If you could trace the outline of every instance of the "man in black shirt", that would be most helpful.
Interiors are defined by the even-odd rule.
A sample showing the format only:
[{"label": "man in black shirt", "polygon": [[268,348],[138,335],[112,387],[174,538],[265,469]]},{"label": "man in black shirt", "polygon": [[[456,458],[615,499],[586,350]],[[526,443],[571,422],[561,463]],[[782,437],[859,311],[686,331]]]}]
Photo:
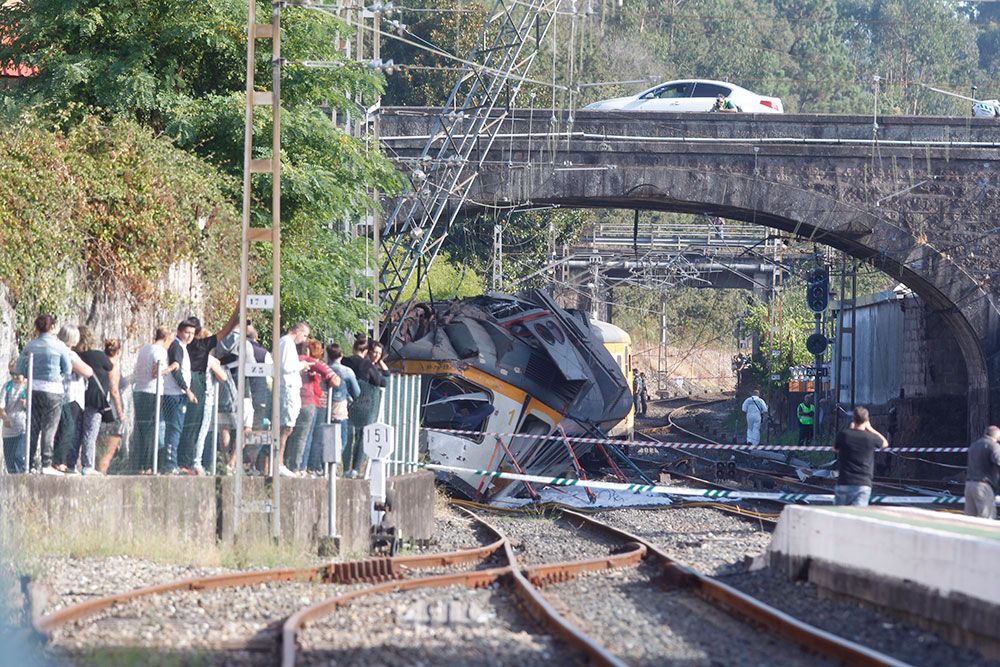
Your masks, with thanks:
[{"label": "man in black shirt", "polygon": [[875,450],[889,447],[886,439],[870,425],[868,409],[860,406],[854,408],[850,426],[838,433],[834,447],[838,454],[838,469],[839,473],[835,490],[835,504],[844,505],[867,506],[871,496]]},{"label": "man in black shirt", "polygon": [[210,410],[206,410],[206,392],[208,377],[207,371],[208,357],[222,339],[235,329],[238,322],[239,308],[237,307],[225,325],[214,335],[203,336],[200,319],[191,316],[186,322],[195,329],[195,337],[187,345],[187,352],[190,360],[191,376],[190,388],[197,400],[188,406],[185,416],[178,455],[180,465],[196,474],[205,474],[203,445],[210,429],[212,415]]}]

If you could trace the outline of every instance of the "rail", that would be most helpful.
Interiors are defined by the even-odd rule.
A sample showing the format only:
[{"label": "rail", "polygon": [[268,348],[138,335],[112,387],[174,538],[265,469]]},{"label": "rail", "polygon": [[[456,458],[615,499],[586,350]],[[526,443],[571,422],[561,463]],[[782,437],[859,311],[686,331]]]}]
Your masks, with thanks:
[{"label": "rail", "polygon": [[634,543],[645,546],[649,558],[657,561],[667,582],[673,587],[691,590],[703,600],[749,623],[763,627],[777,635],[790,639],[806,649],[823,655],[844,664],[870,666],[902,666],[906,664],[887,655],[807,624],[736,589],[676,561],[663,551],[648,541],[631,533],[611,526],[589,516],[569,510],[564,510],[562,514],[595,530],[612,536],[621,542]]}]

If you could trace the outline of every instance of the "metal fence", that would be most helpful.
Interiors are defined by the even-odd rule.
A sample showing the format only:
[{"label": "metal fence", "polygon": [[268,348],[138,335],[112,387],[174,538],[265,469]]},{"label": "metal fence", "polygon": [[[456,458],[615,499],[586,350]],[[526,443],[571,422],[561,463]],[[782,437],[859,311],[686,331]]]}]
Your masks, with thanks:
[{"label": "metal fence", "polygon": [[421,388],[421,375],[394,375],[389,376],[379,411],[379,420],[384,422],[395,428],[396,446],[394,453],[389,461],[388,472],[393,475],[414,471],[417,467],[411,464],[419,459],[419,447]]}]

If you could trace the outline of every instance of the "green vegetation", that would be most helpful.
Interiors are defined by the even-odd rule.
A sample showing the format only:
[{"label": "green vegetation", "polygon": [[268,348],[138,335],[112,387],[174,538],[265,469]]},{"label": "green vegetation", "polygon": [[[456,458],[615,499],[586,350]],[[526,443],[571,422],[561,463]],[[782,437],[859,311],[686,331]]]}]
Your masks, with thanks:
[{"label": "green vegetation", "polygon": [[416,290],[416,275],[402,292],[401,299],[408,299],[416,293],[416,301],[443,300],[463,298],[482,294],[486,289],[484,274],[472,268],[472,261],[461,265],[454,261],[448,251],[442,251],[429,269],[421,284],[420,289]]},{"label": "green vegetation", "polygon": [[[874,76],[880,76],[880,113],[968,114],[968,104],[924,89],[921,83],[966,93],[975,82],[985,89],[1000,69],[1000,10],[983,3],[956,3],[937,0],[636,0],[619,5],[602,3],[593,15],[561,16],[545,41],[530,78],[573,88],[581,84],[638,80],[654,82],[676,78],[703,78],[727,80],[766,95],[780,95],[787,111],[872,113],[874,106]],[[411,6],[445,8],[448,13],[407,15],[412,30],[453,54],[466,54],[479,33],[485,4],[455,0],[413,0]],[[388,80],[387,101],[416,105],[443,103],[454,80],[446,71],[402,70]],[[558,106],[567,106],[571,93],[576,106],[598,99],[632,94],[652,84],[642,83],[599,85],[572,91],[555,91]],[[399,63],[456,67],[457,62],[390,41],[384,50]],[[519,104],[543,106],[552,104],[552,86],[525,84]],[[570,57],[576,61],[570,78]]]},{"label": "green vegetation", "polygon": [[[635,93],[656,81],[695,77],[732,81],[764,94],[781,96],[788,112],[872,113],[875,109],[876,76],[881,77],[877,87],[879,113],[948,114],[969,115],[968,103],[927,90],[921,83],[965,93],[977,82],[985,95],[1000,65],[1000,10],[983,5],[961,5],[935,0],[638,0],[621,5],[600,4],[593,15],[560,16],[542,45],[529,78],[568,87],[572,91],[526,82],[513,105],[544,109],[550,105],[579,107],[594,100]],[[441,105],[452,88],[457,61],[388,38],[382,52],[404,66],[387,78],[386,104]],[[613,213],[553,211],[516,216],[505,227],[505,277],[508,283],[538,270],[546,261],[548,221],[554,219],[562,240],[573,240],[581,228]],[[698,297],[681,292],[671,295],[668,305],[668,333],[671,345],[700,345],[732,338],[735,316],[743,312],[748,296],[711,293]],[[457,0],[413,0],[408,6],[443,10],[400,14],[413,32],[449,53],[464,56],[476,43],[488,3]],[[452,259],[489,275],[494,215],[457,219],[448,243]],[[658,296],[624,288],[616,290],[617,320],[653,341],[658,337]],[[773,336],[783,362],[800,359],[813,320],[799,321],[793,305],[802,299],[792,287],[784,309],[793,313]],[[759,304],[748,306],[750,326],[764,325]],[[609,83],[574,89],[578,85],[637,80],[633,83]],[[885,286],[860,286],[859,294]]]},{"label": "green vegetation", "polygon": [[67,288],[67,275],[84,275],[86,284],[74,286],[95,294],[110,293],[138,302],[154,299],[165,267],[174,262],[196,260],[206,278],[225,284],[225,248],[238,243],[238,213],[227,198],[234,186],[231,180],[218,174],[210,165],[133,121],[119,119],[104,123],[90,117],[64,131],[49,131],[32,124],[15,125],[0,132],[0,168],[5,186],[0,190],[0,274],[17,317],[16,328],[22,335],[30,332],[30,324],[38,310],[59,311]]},{"label": "green vegetation", "polygon": [[[203,172],[199,180],[225,193],[230,211],[241,203],[247,3],[234,0],[167,0],[138,8],[130,0],[38,0],[0,9],[0,32],[12,37],[0,47],[0,60],[39,68],[37,73],[4,97],[0,110],[16,124],[71,134],[81,125],[96,122],[111,127],[126,121],[162,136],[215,169]],[[289,8],[282,12],[283,56],[289,63],[282,70],[282,205],[285,319],[309,319],[319,334],[338,332],[373,313],[353,296],[368,284],[361,250],[333,231],[375,205],[372,191],[392,192],[400,186],[396,173],[376,148],[347,135],[332,124],[321,107],[357,112],[354,100],[370,105],[381,88],[381,74],[354,64],[338,68],[309,68],[299,64],[305,60],[340,61],[336,36],[351,34],[351,29],[325,12]],[[215,273],[206,281],[215,298],[232,294],[238,269],[237,243],[215,253],[229,264],[223,280]],[[270,176],[260,174],[253,179],[253,224],[270,225]],[[254,126],[255,158],[270,158],[270,113],[258,111]],[[269,290],[269,247],[257,243],[252,270],[256,290]],[[255,76],[258,91],[271,88],[270,42],[262,41],[257,53]],[[102,248],[101,263],[129,263],[126,240],[111,236]],[[78,240],[61,229],[50,229],[53,244],[72,245]],[[110,217],[123,227],[143,226],[120,208]],[[258,1],[258,19],[267,22],[272,4]],[[121,190],[127,198],[139,193],[126,180]],[[45,217],[45,208],[25,211],[29,219]],[[95,152],[95,160],[115,161],[118,155],[109,151],[103,157]],[[166,273],[167,261],[142,270]],[[148,291],[137,294],[139,300],[152,297]],[[25,285],[7,285],[23,293]],[[191,230],[175,225],[177,234]],[[173,248],[162,251],[171,260]]]}]

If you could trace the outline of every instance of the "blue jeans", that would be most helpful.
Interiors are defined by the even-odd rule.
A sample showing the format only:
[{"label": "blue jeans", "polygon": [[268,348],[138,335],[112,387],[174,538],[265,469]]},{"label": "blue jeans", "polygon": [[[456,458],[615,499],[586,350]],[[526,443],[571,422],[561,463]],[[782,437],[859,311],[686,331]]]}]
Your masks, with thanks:
[{"label": "blue jeans", "polygon": [[873,487],[861,485],[835,485],[835,505],[868,506],[872,488]]},{"label": "blue jeans", "polygon": [[25,448],[26,440],[25,434],[7,437],[3,437],[3,451],[7,473],[22,473],[26,472]]},{"label": "blue jeans", "polygon": [[[323,448],[320,440],[321,436],[318,428],[314,428],[314,442],[309,456],[308,465],[309,470],[320,472],[325,471],[325,464],[323,460]],[[335,420],[330,423],[340,425],[341,444],[342,452],[347,446],[349,435],[349,425],[347,420]]]},{"label": "blue jeans", "polygon": [[55,394],[46,392],[32,391],[31,431],[29,435],[29,460],[32,468],[38,469],[53,465],[55,436],[61,419],[63,404],[63,394]]},{"label": "blue jeans", "polygon": [[314,457],[313,452],[316,448],[318,435],[316,425],[326,423],[328,413],[326,405],[321,406],[316,409],[314,420],[308,436],[304,446],[304,450],[299,458],[298,470],[303,471],[309,469],[316,470],[310,464]]},{"label": "blue jeans", "polygon": [[86,407],[77,420],[77,440],[76,449],[79,453],[81,466],[86,469],[93,469],[96,464],[96,444],[102,421],[102,412],[96,408]]},{"label": "blue jeans", "polygon": [[187,397],[183,395],[164,395],[162,399],[162,409],[165,426],[165,438],[164,442],[165,452],[165,459],[162,468],[162,472],[168,473],[178,469],[177,454],[178,448],[183,428],[187,405]]}]

